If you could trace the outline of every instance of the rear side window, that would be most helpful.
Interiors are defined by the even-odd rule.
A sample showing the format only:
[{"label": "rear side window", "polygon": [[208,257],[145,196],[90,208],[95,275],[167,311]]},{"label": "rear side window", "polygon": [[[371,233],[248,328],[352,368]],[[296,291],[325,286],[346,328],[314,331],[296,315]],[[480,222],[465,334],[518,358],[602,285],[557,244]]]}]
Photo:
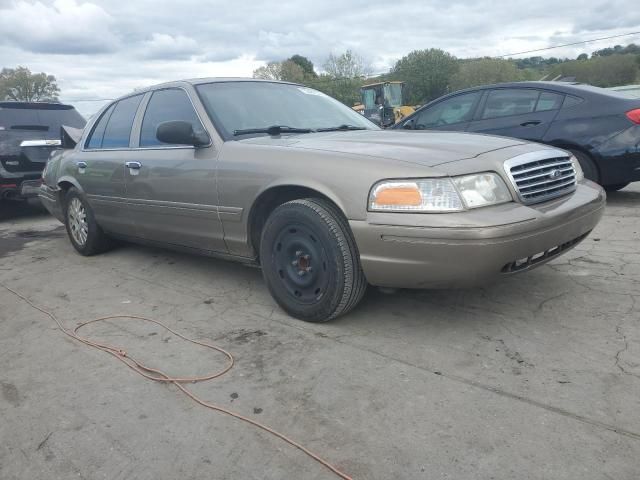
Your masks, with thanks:
[{"label": "rear side window", "polygon": [[86,145],[86,148],[91,149],[101,148],[105,130],[108,121],[114,108],[115,104],[112,104],[102,115],[98,121],[95,125]]},{"label": "rear side window", "polygon": [[137,95],[135,96],[126,98],[116,103],[114,108],[107,123],[102,142],[101,148],[124,148],[128,147],[133,123],[136,112],[143,95]]},{"label": "rear side window", "polygon": [[481,117],[483,119],[495,118],[516,115],[528,114],[534,111],[539,94],[538,90],[520,89],[498,89],[490,92],[487,98]]},{"label": "rear side window", "polygon": [[159,124],[169,121],[183,121],[190,122],[193,126],[194,132],[203,129],[192,104],[188,96],[184,90],[180,89],[166,89],[164,90],[158,90],[154,92],[147,106],[142,124],[140,140],[140,146],[144,147],[164,145],[164,142],[159,141],[156,137],[156,130]]},{"label": "rear side window", "polygon": [[543,111],[556,110],[560,108],[563,102],[563,95],[550,92],[542,92],[539,97],[537,105],[535,111]]}]

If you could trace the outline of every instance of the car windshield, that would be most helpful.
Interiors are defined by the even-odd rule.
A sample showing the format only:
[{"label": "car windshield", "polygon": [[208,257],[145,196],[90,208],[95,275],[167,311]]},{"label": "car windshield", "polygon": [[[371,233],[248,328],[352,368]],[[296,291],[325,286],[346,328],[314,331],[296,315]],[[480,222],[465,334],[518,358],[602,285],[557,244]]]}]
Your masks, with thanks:
[{"label": "car windshield", "polygon": [[245,130],[266,129],[275,126],[284,126],[294,129],[308,129],[312,131],[348,126],[354,128],[375,130],[380,129],[361,115],[338,101],[316,90],[297,85],[278,83],[244,81],[242,82],[217,82],[198,85],[197,89],[208,113],[226,138],[232,138],[235,132],[241,132]]}]

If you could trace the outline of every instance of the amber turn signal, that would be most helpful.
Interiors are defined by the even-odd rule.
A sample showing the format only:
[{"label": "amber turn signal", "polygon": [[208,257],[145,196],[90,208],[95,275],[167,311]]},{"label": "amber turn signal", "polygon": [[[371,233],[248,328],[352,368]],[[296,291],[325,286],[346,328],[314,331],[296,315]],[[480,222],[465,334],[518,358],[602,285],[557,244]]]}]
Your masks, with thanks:
[{"label": "amber turn signal", "polygon": [[418,206],[422,204],[422,199],[418,186],[404,185],[402,186],[389,186],[381,188],[380,190],[375,192],[374,202],[378,205],[399,206]]}]

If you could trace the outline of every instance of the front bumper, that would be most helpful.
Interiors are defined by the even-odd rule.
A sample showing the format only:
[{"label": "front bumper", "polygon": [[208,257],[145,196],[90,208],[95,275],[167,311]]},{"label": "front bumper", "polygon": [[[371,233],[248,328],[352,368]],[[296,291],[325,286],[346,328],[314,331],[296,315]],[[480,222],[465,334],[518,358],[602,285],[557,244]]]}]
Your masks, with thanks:
[{"label": "front bumper", "polygon": [[579,243],[598,223],[603,213],[606,199],[604,191],[596,184],[585,180],[572,194],[544,203],[528,206],[516,202],[459,213],[445,214],[407,214],[369,213],[366,221],[349,221],[359,250],[362,266],[368,282],[376,286],[408,288],[455,288],[475,286],[497,277],[534,268],[558,256]]}]

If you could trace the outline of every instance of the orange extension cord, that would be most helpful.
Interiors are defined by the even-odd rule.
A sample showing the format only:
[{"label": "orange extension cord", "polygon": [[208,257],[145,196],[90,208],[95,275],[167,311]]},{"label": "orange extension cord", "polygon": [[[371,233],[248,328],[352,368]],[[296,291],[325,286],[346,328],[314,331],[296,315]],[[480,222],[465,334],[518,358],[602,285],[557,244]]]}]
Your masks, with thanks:
[{"label": "orange extension cord", "polygon": [[[205,381],[217,378],[228,372],[234,366],[234,358],[230,353],[219,347],[188,338],[158,321],[140,316],[120,315],[101,317],[81,323],[74,329],[70,330],[64,327],[54,314],[38,306],[21,294],[0,283],[2,287],[54,321],[62,332],[72,338],[84,344],[110,354],[139,374],[148,379],[160,382],[172,383],[191,399],[204,407],[220,412],[255,426],[279,438],[294,447],[300,450],[344,480],[353,480],[352,478],[300,444],[281,433],[261,423],[220,406],[205,401],[184,387],[181,383],[193,383]],[[161,327],[183,340],[195,344],[217,351],[225,355],[228,360],[227,365],[219,372],[209,375],[197,377],[173,377],[159,370],[147,366],[137,361],[126,352],[118,347],[93,341],[76,333],[85,326],[93,323],[115,319],[126,320],[135,320],[149,322]]]}]

